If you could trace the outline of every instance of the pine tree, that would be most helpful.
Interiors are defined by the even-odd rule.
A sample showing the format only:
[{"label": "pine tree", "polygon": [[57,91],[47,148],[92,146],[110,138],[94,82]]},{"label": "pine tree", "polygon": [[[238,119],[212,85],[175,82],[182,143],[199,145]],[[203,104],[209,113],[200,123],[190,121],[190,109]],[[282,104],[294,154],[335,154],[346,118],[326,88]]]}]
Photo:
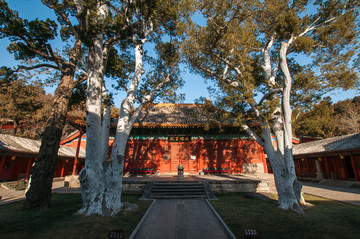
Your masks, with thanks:
[{"label": "pine tree", "polygon": [[[188,24],[188,39],[184,45],[183,50],[192,69],[206,78],[214,80],[217,88],[215,104],[223,110],[237,116],[240,125],[252,138],[264,148],[273,170],[279,198],[279,208],[301,211],[301,185],[296,178],[292,152],[292,104],[300,106],[319,98],[316,93],[339,87],[346,89],[353,88],[358,82],[358,75],[352,68],[353,61],[357,57],[359,43],[357,43],[359,14],[359,1],[331,1],[333,0],[317,1],[301,0],[297,1],[277,0],[242,0],[230,1],[218,0],[214,1],[204,0],[197,2],[199,7],[198,11],[204,21],[199,24],[193,23]],[[260,133],[256,132],[248,118],[256,120],[260,126]],[[307,65],[297,58],[298,55],[307,56],[312,62]],[[276,146],[274,146],[271,136],[275,136]]]},{"label": "pine tree", "polygon": [[[35,209],[46,210],[50,208],[51,188],[57,160],[57,154],[62,133],[65,123],[68,103],[73,90],[77,83],[75,79],[75,73],[77,65],[82,56],[81,48],[82,44],[77,25],[72,20],[82,18],[76,14],[76,4],[73,2],[63,1],[43,0],[42,3],[54,11],[57,16],[58,24],[53,20],[49,19],[43,20],[36,19],[31,21],[21,18],[17,12],[10,9],[4,0],[0,0],[0,38],[9,38],[11,42],[7,49],[10,53],[14,54],[16,60],[24,61],[27,65],[19,65],[16,72],[27,71],[32,71],[38,69],[45,71],[49,69],[56,71],[59,82],[54,94],[54,101],[52,105],[51,113],[47,121],[44,133],[42,135],[42,141],[37,159],[34,165],[31,169],[30,187],[26,194],[26,199],[24,203],[24,209]],[[61,25],[60,35],[63,41],[70,44],[64,48],[64,53],[55,51],[50,42],[58,36],[58,25]]]},{"label": "pine tree", "polygon": [[[100,27],[93,27],[99,30],[89,35],[87,43],[89,50],[87,64],[88,83],[87,96],[87,152],[85,168],[80,172],[79,178],[81,183],[83,202],[83,208],[78,212],[85,215],[115,215],[121,208],[122,174],[124,165],[123,161],[126,143],[132,127],[140,111],[146,103],[159,96],[173,98],[175,89],[181,85],[181,80],[178,76],[178,66],[179,60],[173,39],[169,42],[163,42],[163,36],[174,30],[174,25],[177,15],[178,1],[141,1],[121,2],[115,1],[108,5],[98,0],[93,9],[87,9],[87,14],[92,14],[96,20],[90,23]],[[107,160],[107,154],[109,134],[110,112],[108,97],[104,85],[104,74],[118,79],[118,87],[126,92],[125,98],[122,102],[118,122],[114,144],[110,160]],[[145,54],[144,45],[148,42],[153,42],[156,46],[157,57],[146,57],[150,63],[151,70],[145,76],[144,63]],[[113,29],[111,38],[106,32]],[[102,103],[106,103],[102,110]],[[169,33],[174,37],[175,33]],[[113,23],[112,19],[118,20]],[[119,42],[119,46],[114,45]]]},{"label": "pine tree", "polygon": [[35,114],[41,109],[45,107],[44,103],[41,99],[45,92],[39,85],[28,84],[24,79],[18,79],[15,75],[11,74],[11,69],[4,67],[0,68],[0,118],[6,119],[13,120],[14,124],[13,135],[17,135],[18,131],[17,130],[21,123],[28,123],[35,120]]}]

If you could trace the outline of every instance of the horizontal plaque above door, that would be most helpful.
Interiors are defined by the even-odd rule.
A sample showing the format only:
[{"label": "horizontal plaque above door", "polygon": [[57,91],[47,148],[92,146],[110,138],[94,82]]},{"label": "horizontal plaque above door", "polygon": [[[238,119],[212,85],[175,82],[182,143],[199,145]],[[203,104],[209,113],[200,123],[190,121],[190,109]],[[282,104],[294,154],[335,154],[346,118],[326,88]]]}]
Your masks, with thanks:
[{"label": "horizontal plaque above door", "polygon": [[168,136],[168,142],[191,142],[191,136]]}]

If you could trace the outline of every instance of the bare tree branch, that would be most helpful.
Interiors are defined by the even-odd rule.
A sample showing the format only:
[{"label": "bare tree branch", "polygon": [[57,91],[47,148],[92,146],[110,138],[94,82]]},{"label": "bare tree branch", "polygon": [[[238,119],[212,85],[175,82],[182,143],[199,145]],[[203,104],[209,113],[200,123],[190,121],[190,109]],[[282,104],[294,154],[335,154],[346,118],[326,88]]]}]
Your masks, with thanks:
[{"label": "bare tree branch", "polygon": [[[47,5],[51,10],[52,8],[70,28],[72,33],[76,39],[79,39],[79,36],[73,25],[69,19],[65,14],[63,11],[60,11],[57,9],[58,5],[57,3],[55,7],[55,4],[53,3],[48,4]],[[79,1],[75,1],[75,3],[79,5],[84,3],[76,3]],[[79,10],[78,6],[77,9]]]},{"label": "bare tree branch", "polygon": [[150,101],[156,93],[158,93],[161,89],[166,83],[170,82],[170,74],[168,74],[164,81],[163,81],[159,84],[158,84],[156,88],[152,90],[149,94],[144,97],[141,103],[136,109],[134,113],[132,115],[129,121],[128,127],[132,127],[140,112],[144,106],[145,105],[150,102]]},{"label": "bare tree branch", "polygon": [[227,65],[233,69],[234,69],[236,73],[240,76],[244,76],[243,75],[240,69],[232,64],[231,63],[230,61],[225,58],[220,56],[220,55],[213,52],[210,53],[217,58],[222,61]]},{"label": "bare tree branch", "polygon": [[247,132],[249,136],[257,142],[260,146],[264,147],[264,143],[258,135],[246,124],[242,123],[241,126],[243,130]]},{"label": "bare tree branch", "polygon": [[264,95],[263,96],[257,105],[260,106],[261,106],[264,101],[268,99],[273,95],[277,93],[279,93],[283,90],[279,89],[269,89],[269,91]]},{"label": "bare tree branch", "polygon": [[88,79],[88,75],[86,73],[84,74],[83,74],[77,78],[74,82],[74,85],[77,86],[84,82]]},{"label": "bare tree branch", "polygon": [[59,70],[63,72],[65,70],[62,67],[62,66],[66,61],[63,59],[56,56],[55,55],[52,49],[51,45],[47,44],[47,47],[49,51],[52,58],[52,62],[53,60],[57,65]]},{"label": "bare tree branch", "polygon": [[35,66],[30,66],[18,65],[17,69],[14,71],[19,71],[20,69],[27,70],[32,70],[40,68],[50,68],[54,69],[59,70],[59,68],[57,66],[46,63],[40,63],[42,64],[33,65]]}]

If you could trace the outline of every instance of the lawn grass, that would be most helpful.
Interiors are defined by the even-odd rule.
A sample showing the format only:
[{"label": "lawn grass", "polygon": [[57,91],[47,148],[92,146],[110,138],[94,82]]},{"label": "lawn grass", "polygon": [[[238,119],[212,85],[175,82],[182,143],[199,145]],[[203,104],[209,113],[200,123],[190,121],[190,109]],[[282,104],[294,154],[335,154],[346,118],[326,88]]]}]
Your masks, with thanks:
[{"label": "lawn grass", "polygon": [[75,215],[77,211],[81,208],[82,202],[80,194],[52,194],[52,209],[46,212],[32,211],[21,211],[22,205],[22,201],[0,206],[0,238],[3,239],[40,239],[44,238],[51,239],[63,238],[70,239],[74,238],[79,239],[83,238],[90,239],[95,239],[108,238],[108,233],[113,230],[124,230],[126,239],[130,236],[150,205],[152,201],[139,201],[140,195],[122,195],[122,201],[136,204],[140,207],[136,210],[131,212],[122,212],[114,217],[102,217],[98,216],[84,217],[79,215]]},{"label": "lawn grass", "polygon": [[360,238],[360,207],[309,195],[305,195],[305,200],[313,205],[305,210],[305,213],[301,214],[294,212],[282,210],[277,207],[275,200],[266,201],[247,197],[245,193],[230,193],[226,194],[216,195],[218,201],[210,201],[213,206],[237,238],[245,238],[243,234],[244,229],[253,228],[258,232],[258,238],[318,238],[330,239],[333,238]]},{"label": "lawn grass", "polygon": [[[217,194],[218,200],[210,202],[237,238],[244,238],[243,232],[244,228],[255,228],[259,234],[258,238],[324,238],[328,239],[335,238],[360,238],[360,207],[313,196],[305,195],[305,200],[313,206],[306,209],[304,214],[281,210],[277,206],[275,200],[264,201],[247,197],[245,193]],[[129,195],[123,194],[123,201],[137,204],[139,208],[135,211],[120,214],[114,217],[101,217],[97,216],[87,217],[80,216],[75,214],[81,207],[81,194],[53,194],[52,203],[52,210],[46,212],[32,211],[21,211],[22,201],[0,206],[0,239],[39,239],[46,238],[53,239],[62,238],[71,239],[92,238],[97,239],[106,238],[109,231],[122,229],[125,233],[127,239],[139,222],[150,205],[152,201],[138,201],[140,195]]]}]

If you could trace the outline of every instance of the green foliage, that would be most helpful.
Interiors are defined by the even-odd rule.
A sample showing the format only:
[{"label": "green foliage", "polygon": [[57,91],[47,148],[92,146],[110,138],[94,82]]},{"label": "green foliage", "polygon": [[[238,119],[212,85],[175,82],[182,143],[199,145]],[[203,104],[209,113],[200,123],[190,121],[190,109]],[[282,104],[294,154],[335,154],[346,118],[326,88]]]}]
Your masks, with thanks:
[{"label": "green foliage", "polygon": [[42,107],[42,103],[38,101],[39,94],[44,94],[44,90],[35,85],[27,85],[25,80],[17,79],[13,76],[8,74],[9,70],[3,67],[2,66],[0,78],[2,110],[1,116],[6,118],[6,116],[18,121],[22,118],[29,117],[34,112],[38,109]]},{"label": "green foliage", "polygon": [[333,114],[333,110],[331,106],[332,104],[329,97],[318,104],[314,106],[312,110],[300,115],[293,125],[293,127],[297,136],[302,136],[323,137],[325,138],[334,136],[335,122]]},{"label": "green foliage", "polygon": [[114,3],[114,7],[123,14],[126,27],[124,29],[123,34],[118,44],[113,47],[109,53],[105,72],[106,76],[117,80],[113,85],[114,89],[127,91],[135,70],[135,57],[133,53],[133,49],[135,45],[139,45],[144,48],[155,52],[149,55],[145,50],[143,56],[145,73],[137,91],[137,100],[140,102],[166,80],[167,83],[152,97],[167,101],[175,101],[182,100],[184,96],[175,94],[176,89],[182,86],[183,83],[180,77],[180,71],[179,67],[180,61],[179,42],[179,32],[177,26],[184,20],[182,14],[189,10],[183,9],[180,1],[175,0],[171,1],[147,1],[135,1],[127,3],[119,4]]},{"label": "green foliage", "polygon": [[180,57],[179,53],[178,48],[173,42],[161,42],[155,46],[156,49],[160,58],[163,60],[166,65],[170,66],[170,67],[175,65],[179,63]]},{"label": "green foliage", "polygon": [[168,82],[164,85],[162,90],[157,93],[154,98],[155,99],[167,102],[179,102],[183,101],[183,95],[177,95],[175,90],[183,86],[183,82],[180,76],[180,70],[179,66],[180,60],[177,41],[174,40],[170,42],[158,41],[155,47],[156,52],[156,56],[148,56],[146,57],[148,64],[149,62],[150,69],[145,75],[143,83],[139,88],[138,94],[138,98],[141,98],[151,92],[162,82],[167,80]]},{"label": "green foliage", "polygon": [[39,86],[35,84],[28,84],[25,80],[17,78],[9,68],[1,67],[0,72],[0,118],[4,119],[11,120],[15,123],[14,134],[18,134],[16,127],[20,125],[20,123],[31,124],[35,124],[32,130],[34,132],[27,132],[27,135],[31,137],[38,137],[40,132],[38,130],[46,120],[50,110],[49,102],[45,95],[45,91]]},{"label": "green foliage", "polygon": [[9,38],[12,42],[8,48],[8,52],[15,54],[15,59],[20,60],[28,60],[37,57],[44,58],[43,54],[45,55],[49,55],[47,46],[48,42],[56,37],[57,33],[57,24],[53,21],[49,19],[45,20],[46,21],[36,19],[31,21],[25,20],[19,17],[17,12],[10,9],[9,8],[6,2],[2,0],[0,3],[1,4],[0,19],[0,38]]},{"label": "green foliage", "polygon": [[[31,74],[35,72],[34,75],[48,73],[48,69],[54,69],[58,71],[48,77],[56,80],[60,80],[57,74],[60,74],[70,67],[74,68],[73,64],[77,61],[81,54],[80,47],[75,45],[74,39],[78,40],[80,28],[75,22],[81,18],[76,11],[76,5],[74,1],[42,0],[43,4],[54,11],[57,17],[57,21],[50,19],[41,20],[37,19],[31,21],[26,19],[21,18],[17,12],[9,8],[7,3],[3,0],[0,0],[1,7],[0,14],[0,38],[7,38],[11,41],[7,48],[9,52],[13,54],[16,60],[21,60],[23,65],[19,64],[17,71],[25,70]],[[57,38],[59,32],[62,40],[72,45],[64,44],[63,52],[52,48],[53,40]],[[74,48],[80,48],[73,51],[79,56],[69,58]],[[67,57],[72,61],[72,64],[68,64]],[[57,29],[61,26],[60,30]]]},{"label": "green foliage", "polygon": [[338,135],[342,135],[354,133],[359,133],[360,131],[360,97],[358,96],[348,100],[336,102],[332,107],[334,111],[334,116],[336,124],[335,134]]},{"label": "green foliage", "polygon": [[301,22],[295,10],[293,9],[288,9],[287,11],[281,12],[275,17],[275,21],[274,30],[276,33],[279,39],[288,39],[293,35],[299,34],[300,32],[301,26]]},{"label": "green foliage", "polygon": [[72,106],[78,106],[76,107],[82,110],[85,111],[86,107],[85,106],[86,94],[86,90],[87,86],[86,83],[81,83],[83,84],[79,84],[74,90],[69,101],[69,103],[68,108],[70,109],[74,107]]},{"label": "green foliage", "polygon": [[315,41],[309,37],[300,37],[302,38],[298,38],[294,43],[293,50],[296,52],[305,52],[303,53],[310,55],[312,51],[314,46],[315,46]]},{"label": "green foliage", "polygon": [[[359,73],[356,69],[356,58],[359,54],[359,1],[314,1],[302,0],[297,1],[277,0],[253,1],[242,0],[230,1],[218,0],[214,1],[200,0],[196,2],[199,7],[198,14],[206,20],[206,24],[197,24],[193,21],[189,22],[187,28],[188,37],[181,48],[186,59],[194,72],[199,74],[207,79],[214,80],[217,90],[223,92],[215,98],[213,104],[229,110],[234,107],[239,114],[245,117],[253,117],[264,122],[271,122],[281,106],[283,90],[285,86],[285,78],[279,68],[279,60],[281,44],[287,43],[289,47],[286,53],[286,64],[291,76],[291,102],[293,109],[306,110],[319,101],[322,95],[335,89],[353,89],[359,86]],[[324,126],[315,134],[328,135],[332,126]],[[309,64],[301,61],[306,57]]]},{"label": "green foliage", "polygon": [[356,97],[350,100],[340,101],[334,104],[332,104],[329,98],[326,98],[318,104],[313,107],[312,109],[305,112],[298,112],[296,109],[293,113],[294,118],[293,129],[297,137],[305,136],[320,137],[326,138],[360,132],[360,97]]},{"label": "green foliage", "polygon": [[107,77],[111,77],[112,79],[117,80],[117,84],[113,84],[113,87],[118,90],[122,90],[127,87],[125,86],[127,85],[131,75],[134,71],[134,56],[128,52],[125,52],[120,54],[118,50],[116,48],[112,48],[109,53],[106,67],[105,74]]}]

